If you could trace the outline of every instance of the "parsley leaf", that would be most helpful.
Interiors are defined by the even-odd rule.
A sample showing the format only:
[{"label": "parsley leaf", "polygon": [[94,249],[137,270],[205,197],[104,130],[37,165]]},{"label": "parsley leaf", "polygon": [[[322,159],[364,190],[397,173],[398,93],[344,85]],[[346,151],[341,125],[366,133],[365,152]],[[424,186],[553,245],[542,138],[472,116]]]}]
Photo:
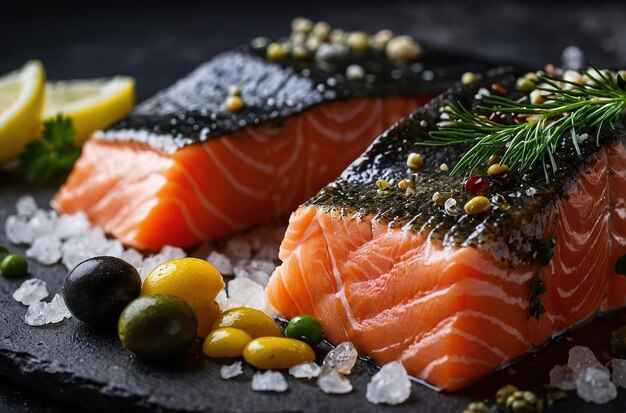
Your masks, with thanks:
[{"label": "parsley leaf", "polygon": [[74,146],[75,129],[71,118],[58,115],[56,118],[45,121],[43,127],[42,138],[33,141],[28,144],[19,159],[20,166],[26,174],[27,179],[40,182],[57,178],[64,178],[68,175],[77,159],[80,155],[80,149]]}]

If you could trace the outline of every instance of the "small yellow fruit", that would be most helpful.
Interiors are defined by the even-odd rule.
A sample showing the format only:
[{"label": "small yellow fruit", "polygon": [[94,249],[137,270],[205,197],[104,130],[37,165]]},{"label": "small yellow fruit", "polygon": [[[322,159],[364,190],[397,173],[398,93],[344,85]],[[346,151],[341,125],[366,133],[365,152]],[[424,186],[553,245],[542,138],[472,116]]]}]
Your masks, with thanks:
[{"label": "small yellow fruit", "polygon": [[252,340],[248,343],[243,352],[244,359],[253,366],[262,369],[286,369],[305,362],[311,362],[315,360],[315,354],[312,348],[307,344],[302,341],[290,338],[276,337],[263,337]]},{"label": "small yellow fruit", "polygon": [[468,201],[465,205],[464,209],[466,213],[472,215],[476,215],[484,213],[491,209],[491,205],[489,199],[484,196],[476,196]]},{"label": "small yellow fruit", "polygon": [[226,327],[212,331],[206,338],[203,344],[203,353],[207,356],[213,358],[238,357],[242,356],[244,349],[249,342],[252,341],[252,337],[244,331],[236,328]]},{"label": "small yellow fruit", "polygon": [[143,283],[141,294],[166,294],[173,295],[186,301],[192,308],[197,309],[205,308],[214,302],[217,295],[224,287],[224,281],[218,270],[209,263],[203,260],[195,258],[182,258],[165,262],[152,270]]},{"label": "small yellow fruit", "polygon": [[221,310],[218,303],[214,301],[206,306],[193,309],[196,315],[198,320],[198,337],[204,338],[211,332],[213,323],[223,314]]},{"label": "small yellow fruit", "polygon": [[281,338],[282,334],[278,326],[273,319],[261,311],[244,307],[238,307],[226,311],[215,321],[212,327],[213,330],[225,327],[231,327],[241,329],[249,334],[254,338],[272,336]]}]

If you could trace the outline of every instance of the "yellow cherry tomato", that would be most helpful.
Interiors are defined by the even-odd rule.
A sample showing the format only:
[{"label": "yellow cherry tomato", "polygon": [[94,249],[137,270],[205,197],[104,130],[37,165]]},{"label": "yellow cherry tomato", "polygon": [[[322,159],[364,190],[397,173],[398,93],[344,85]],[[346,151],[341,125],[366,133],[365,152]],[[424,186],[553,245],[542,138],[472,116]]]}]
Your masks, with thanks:
[{"label": "yellow cherry tomato", "polygon": [[260,369],[286,369],[302,363],[315,361],[315,354],[313,349],[307,344],[299,340],[280,337],[261,337],[250,341],[246,346],[243,352],[243,356],[246,362]]},{"label": "yellow cherry tomato", "polygon": [[194,309],[199,309],[210,305],[215,299],[217,295],[224,287],[223,278],[217,269],[207,262],[196,258],[182,258],[165,262],[152,270],[143,283],[141,294],[167,294],[175,296],[185,301]]},{"label": "yellow cherry tomato", "polygon": [[240,357],[243,353],[245,346],[253,339],[250,335],[244,331],[239,329],[229,327],[225,327],[210,332],[203,344],[203,352],[206,356],[214,358],[236,357]]},{"label": "yellow cherry tomato", "polygon": [[213,323],[221,316],[222,312],[217,302],[213,301],[213,302],[207,305],[197,309],[193,309],[196,316],[198,320],[198,337],[204,338],[211,332]]},{"label": "yellow cherry tomato", "polygon": [[226,327],[233,327],[245,331],[254,338],[271,336],[276,337],[282,337],[281,331],[273,319],[261,311],[244,307],[238,307],[225,311],[213,324],[212,329],[216,329]]}]

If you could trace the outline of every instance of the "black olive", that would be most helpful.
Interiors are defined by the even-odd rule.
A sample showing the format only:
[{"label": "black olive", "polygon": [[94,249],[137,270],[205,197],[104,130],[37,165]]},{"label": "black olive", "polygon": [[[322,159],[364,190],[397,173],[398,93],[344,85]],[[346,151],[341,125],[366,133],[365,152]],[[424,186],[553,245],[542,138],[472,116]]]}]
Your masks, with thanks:
[{"label": "black olive", "polygon": [[80,263],[69,273],[64,282],[63,291],[65,302],[70,312],[78,319],[86,323],[93,324],[115,325],[121,313],[127,304],[139,296],[141,288],[141,279],[137,270],[130,264],[118,258],[105,256],[91,258]]}]

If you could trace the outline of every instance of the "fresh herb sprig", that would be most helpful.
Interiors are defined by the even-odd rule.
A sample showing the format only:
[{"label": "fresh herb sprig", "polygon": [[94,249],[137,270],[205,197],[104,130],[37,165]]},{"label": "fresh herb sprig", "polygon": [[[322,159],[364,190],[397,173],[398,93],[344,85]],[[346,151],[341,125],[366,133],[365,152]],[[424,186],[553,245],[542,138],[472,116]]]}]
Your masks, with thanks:
[{"label": "fresh herb sprig", "polygon": [[493,121],[484,116],[473,113],[458,102],[450,103],[445,110],[452,120],[430,134],[431,139],[419,142],[418,145],[433,146],[472,145],[451,171],[451,175],[455,175],[463,171],[472,172],[484,165],[490,156],[499,153],[506,147],[501,162],[517,173],[525,173],[538,161],[542,162],[545,175],[548,180],[547,163],[551,164],[553,171],[557,169],[555,157],[559,141],[562,137],[570,136],[578,154],[580,150],[576,132],[597,127],[596,143],[603,125],[611,125],[622,116],[626,107],[626,83],[621,75],[617,75],[617,82],[613,78],[613,74],[593,69],[583,73],[590,80],[583,84],[547,76],[539,76],[537,90],[544,92],[546,101],[540,104],[525,103],[500,96],[492,95],[483,97],[483,104],[476,107],[482,111],[508,113],[525,119],[522,123],[504,124]]},{"label": "fresh herb sprig", "polygon": [[26,175],[27,179],[39,182],[57,178],[63,178],[67,176],[80,155],[80,148],[74,147],[75,129],[71,118],[65,117],[60,115],[50,120],[44,121],[42,137],[33,141],[28,144],[19,159],[20,166]]}]

